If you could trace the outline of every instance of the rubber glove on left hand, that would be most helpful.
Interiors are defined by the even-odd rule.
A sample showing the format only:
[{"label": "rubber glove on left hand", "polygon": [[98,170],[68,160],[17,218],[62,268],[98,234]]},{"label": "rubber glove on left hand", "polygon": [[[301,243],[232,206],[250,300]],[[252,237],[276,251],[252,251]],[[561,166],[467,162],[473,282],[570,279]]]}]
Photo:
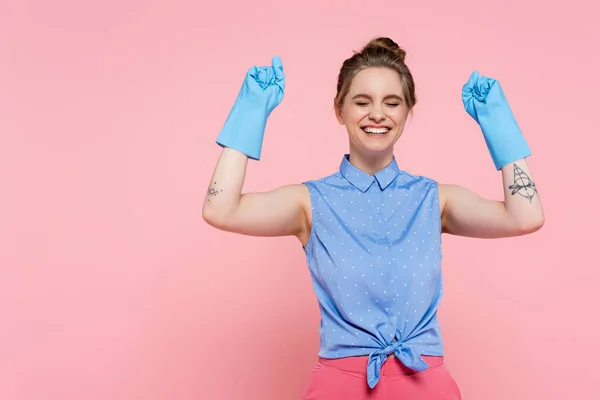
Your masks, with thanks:
[{"label": "rubber glove on left hand", "polygon": [[510,163],[531,155],[530,149],[524,138],[498,81],[484,76],[480,76],[478,72],[474,71],[462,89],[462,97],[465,110],[479,124],[484,136],[487,146],[497,170]]}]

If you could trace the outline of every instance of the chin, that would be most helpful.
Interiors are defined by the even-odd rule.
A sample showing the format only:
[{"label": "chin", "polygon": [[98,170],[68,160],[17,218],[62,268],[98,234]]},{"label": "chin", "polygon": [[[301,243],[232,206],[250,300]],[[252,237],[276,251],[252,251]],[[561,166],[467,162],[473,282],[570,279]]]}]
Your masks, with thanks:
[{"label": "chin", "polygon": [[389,143],[380,143],[378,144],[365,144],[361,149],[364,153],[368,153],[374,155],[384,155],[388,153],[393,151],[393,146]]},{"label": "chin", "polygon": [[362,142],[365,148],[374,150],[379,151],[393,147],[394,142],[395,142],[394,138],[390,137],[385,137],[387,138],[381,138],[368,140],[370,139],[368,138]]}]

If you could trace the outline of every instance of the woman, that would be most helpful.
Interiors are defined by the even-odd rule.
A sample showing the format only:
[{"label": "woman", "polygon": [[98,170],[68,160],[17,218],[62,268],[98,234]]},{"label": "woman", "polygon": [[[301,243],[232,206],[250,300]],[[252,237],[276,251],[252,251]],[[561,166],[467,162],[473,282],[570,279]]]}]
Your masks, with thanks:
[{"label": "woman", "polygon": [[344,62],[340,71],[334,104],[337,120],[348,130],[349,152],[343,156],[338,171],[320,179],[284,186],[265,193],[241,193],[248,158],[259,160],[267,117],[283,98],[285,79],[280,59],[275,56],[271,67],[251,68],[217,141],[223,148],[214,172],[203,210],[204,220],[218,229],[253,236],[296,236],[303,246],[321,313],[319,361],[311,373],[304,395],[305,399],[460,399],[459,389],[443,365],[443,347],[436,311],[442,295],[441,256],[441,233],[482,238],[497,238],[528,234],[540,229],[544,220],[539,198],[525,159],[530,152],[497,81],[473,73],[462,91],[465,109],[479,123],[497,170],[502,170],[504,201],[487,200],[461,186],[444,184],[399,169],[393,151],[416,100],[413,78],[404,61],[405,52],[390,38],[376,38]]}]

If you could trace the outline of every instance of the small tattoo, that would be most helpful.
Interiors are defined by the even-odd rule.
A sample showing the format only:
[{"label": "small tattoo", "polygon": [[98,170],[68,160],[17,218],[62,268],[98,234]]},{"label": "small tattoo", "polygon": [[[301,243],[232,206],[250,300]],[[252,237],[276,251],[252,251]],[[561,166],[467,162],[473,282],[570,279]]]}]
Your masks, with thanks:
[{"label": "small tattoo", "polygon": [[[214,197],[218,195],[218,193],[222,192],[224,190],[219,190],[212,187],[210,189],[209,187],[208,193],[207,193],[209,197]],[[216,185],[216,182],[213,182],[213,185]],[[207,200],[210,202],[210,199]]]},{"label": "small tattoo", "polygon": [[518,194],[526,198],[531,202],[533,198],[537,192],[535,184],[524,171],[515,164],[514,167],[514,173],[515,177],[514,184],[508,187],[512,190],[511,195]]}]

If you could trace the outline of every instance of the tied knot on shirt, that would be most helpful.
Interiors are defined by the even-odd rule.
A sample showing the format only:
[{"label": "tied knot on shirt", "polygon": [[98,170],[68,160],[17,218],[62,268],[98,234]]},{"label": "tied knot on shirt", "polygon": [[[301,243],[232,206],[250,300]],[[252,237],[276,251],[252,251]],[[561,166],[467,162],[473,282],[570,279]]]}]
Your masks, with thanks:
[{"label": "tied knot on shirt", "polygon": [[368,384],[371,389],[379,382],[381,369],[388,356],[393,353],[403,365],[417,372],[421,372],[427,369],[428,365],[421,357],[421,356],[415,353],[410,346],[406,346],[402,341],[394,341],[384,348],[372,352],[369,356],[367,367],[367,376]]}]

